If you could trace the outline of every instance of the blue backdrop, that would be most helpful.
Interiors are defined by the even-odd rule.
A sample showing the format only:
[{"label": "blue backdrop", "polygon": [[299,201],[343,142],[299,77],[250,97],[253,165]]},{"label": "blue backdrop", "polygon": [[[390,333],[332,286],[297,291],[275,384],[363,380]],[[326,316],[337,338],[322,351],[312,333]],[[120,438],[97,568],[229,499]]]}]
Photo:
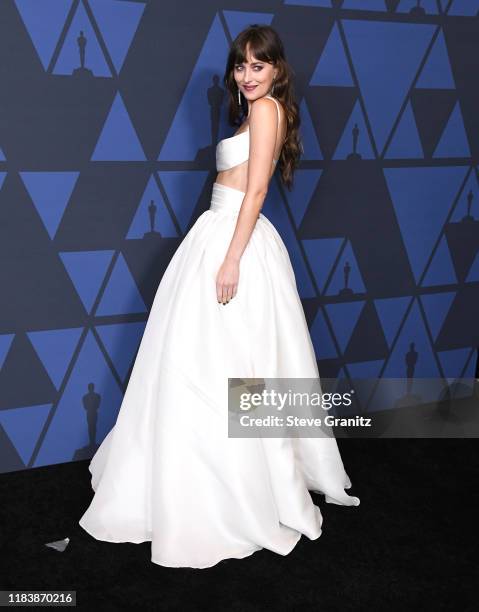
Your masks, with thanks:
[{"label": "blue backdrop", "polygon": [[[227,124],[222,79],[229,43],[249,23],[268,23],[279,31],[295,74],[305,152],[292,193],[285,191],[275,175],[263,212],[275,224],[288,247],[317,354],[319,370],[324,377],[405,377],[407,354],[416,354],[415,377],[474,376],[479,338],[479,204],[478,181],[479,137],[479,91],[477,80],[479,49],[479,0],[327,0],[247,1],[1,0],[0,5],[0,312],[0,472],[88,458],[115,421],[156,288],[168,263],[186,232],[208,205],[215,174],[214,155],[216,141],[233,133]],[[89,429],[86,414],[96,410],[99,422]]]}]

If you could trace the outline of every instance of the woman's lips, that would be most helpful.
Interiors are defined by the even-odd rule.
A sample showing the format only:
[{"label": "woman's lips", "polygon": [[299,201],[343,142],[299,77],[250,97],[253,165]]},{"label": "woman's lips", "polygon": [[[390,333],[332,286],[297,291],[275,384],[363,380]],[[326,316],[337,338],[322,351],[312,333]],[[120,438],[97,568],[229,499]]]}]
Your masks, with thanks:
[{"label": "woman's lips", "polygon": [[244,86],[244,89],[249,92],[253,91],[256,87],[257,86],[252,86],[250,87]]}]

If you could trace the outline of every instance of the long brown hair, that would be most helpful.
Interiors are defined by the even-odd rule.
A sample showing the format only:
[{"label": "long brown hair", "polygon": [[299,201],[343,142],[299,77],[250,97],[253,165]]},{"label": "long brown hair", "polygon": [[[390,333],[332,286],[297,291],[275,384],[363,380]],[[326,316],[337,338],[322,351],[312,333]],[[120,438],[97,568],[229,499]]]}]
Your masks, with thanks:
[{"label": "long brown hair", "polygon": [[299,134],[300,121],[299,108],[295,100],[293,88],[293,70],[286,61],[283,44],[278,34],[272,27],[265,25],[252,24],[237,35],[230,48],[223,81],[229,96],[228,105],[228,118],[231,125],[240,125],[247,111],[247,102],[241,94],[241,105],[238,104],[238,90],[234,76],[234,69],[236,65],[245,62],[248,47],[253,56],[259,60],[272,63],[278,70],[274,83],[273,96],[281,103],[286,121],[286,135],[278,163],[283,184],[291,191],[294,181],[293,177],[301,155],[304,151]]}]

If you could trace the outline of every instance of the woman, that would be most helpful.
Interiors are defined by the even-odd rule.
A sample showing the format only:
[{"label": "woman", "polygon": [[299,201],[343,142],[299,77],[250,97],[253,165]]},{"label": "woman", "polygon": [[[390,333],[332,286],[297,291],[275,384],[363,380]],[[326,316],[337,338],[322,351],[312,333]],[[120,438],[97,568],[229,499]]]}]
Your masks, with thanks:
[{"label": "woman", "polygon": [[278,159],[282,181],[290,188],[300,151],[298,107],[293,99],[291,77],[280,39],[272,27],[252,25],[238,35],[230,50],[224,81],[230,97],[230,120],[238,119],[245,100],[248,114],[236,134],[219,142],[216,149],[217,171],[210,208],[197,219],[173,256],[158,287],[117,420],[92,459],[89,468],[92,474],[93,500],[78,523],[96,539],[113,542],[151,542],[152,562],[169,567],[208,568],[226,558],[243,558],[264,547],[281,555],[289,554],[303,533],[312,540],[321,535],[322,516],[308,490],[323,493],[327,502],[345,505],[359,505],[359,499],[344,492],[352,485],[343,467],[335,438],[294,438],[228,437],[228,378],[319,378],[316,359],[287,250],[273,224],[260,212]]}]

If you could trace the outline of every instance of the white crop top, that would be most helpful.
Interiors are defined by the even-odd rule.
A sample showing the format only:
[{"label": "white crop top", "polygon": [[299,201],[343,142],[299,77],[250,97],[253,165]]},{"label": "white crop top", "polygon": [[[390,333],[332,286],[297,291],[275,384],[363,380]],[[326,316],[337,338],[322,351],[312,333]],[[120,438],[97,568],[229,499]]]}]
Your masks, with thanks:
[{"label": "white crop top", "polygon": [[[216,147],[216,168],[218,172],[230,169],[248,160],[249,158],[249,125],[247,129],[231,137],[220,140]],[[266,94],[264,97],[272,98],[277,106],[278,118],[278,126],[280,118],[279,104],[276,99]],[[273,163],[276,164],[278,160],[273,158]]]}]

